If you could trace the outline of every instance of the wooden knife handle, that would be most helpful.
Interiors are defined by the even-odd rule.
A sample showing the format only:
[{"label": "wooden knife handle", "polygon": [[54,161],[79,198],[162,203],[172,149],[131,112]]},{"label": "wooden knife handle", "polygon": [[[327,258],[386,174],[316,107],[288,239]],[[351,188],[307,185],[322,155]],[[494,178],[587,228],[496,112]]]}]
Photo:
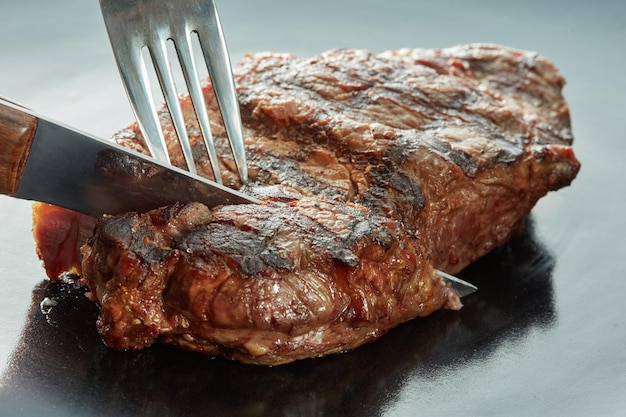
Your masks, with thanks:
[{"label": "wooden knife handle", "polygon": [[19,110],[19,106],[0,97],[0,194],[12,195],[16,193],[20,182],[25,164],[28,157],[37,127],[38,122],[36,117]]}]

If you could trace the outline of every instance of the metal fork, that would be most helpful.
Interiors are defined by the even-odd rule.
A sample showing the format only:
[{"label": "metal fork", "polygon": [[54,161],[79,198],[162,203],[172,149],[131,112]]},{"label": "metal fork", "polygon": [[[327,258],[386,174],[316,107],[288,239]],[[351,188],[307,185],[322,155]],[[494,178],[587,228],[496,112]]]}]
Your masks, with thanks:
[{"label": "metal fork", "polygon": [[173,43],[208,153],[215,182],[222,183],[221,175],[200,80],[193,52],[192,35],[196,34],[207,66],[234,157],[240,179],[244,183],[248,182],[240,112],[228,53],[216,6],[214,0],[100,0],[100,5],[119,70],[138,123],[152,156],[166,163],[171,164],[159,118],[150,87],[150,80],[142,49],[147,48],[176,131],[188,169],[192,174],[196,174],[195,164],[167,50],[167,42]]}]

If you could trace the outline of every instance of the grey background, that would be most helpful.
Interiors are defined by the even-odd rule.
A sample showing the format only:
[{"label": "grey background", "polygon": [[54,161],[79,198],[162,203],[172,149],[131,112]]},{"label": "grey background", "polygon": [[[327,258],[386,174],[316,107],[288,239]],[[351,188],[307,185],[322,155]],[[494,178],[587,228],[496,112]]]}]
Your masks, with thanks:
[{"label": "grey background", "polygon": [[[309,56],[337,47],[355,47],[379,51],[409,47],[443,47],[472,42],[491,42],[536,51],[554,62],[568,81],[564,91],[571,108],[576,152],[584,167],[572,187],[547,196],[533,211],[536,240],[554,259],[550,272],[550,320],[519,332],[513,330],[482,354],[478,348],[440,363],[436,354],[413,368],[384,378],[397,378],[391,388],[382,381],[372,400],[359,400],[360,406],[351,403],[350,387],[338,386],[348,407],[325,408],[313,389],[293,401],[272,402],[272,410],[244,409],[250,415],[348,415],[354,410],[383,416],[436,415],[580,416],[593,415],[616,416],[626,414],[626,305],[624,301],[626,254],[624,241],[626,200],[624,180],[626,64],[626,1],[527,1],[521,2],[440,0],[436,2],[408,1],[232,1],[218,3],[233,62],[238,61],[246,52],[273,51]],[[105,138],[132,122],[132,117],[116,68],[96,0],[42,1],[0,2],[0,95],[8,97],[51,117]],[[50,395],[47,367],[38,373],[24,363],[30,354],[27,319],[37,311],[37,289],[46,277],[35,254],[30,231],[30,203],[0,196],[0,415],[125,415],[123,405],[108,409],[97,396],[102,384],[114,384],[115,377],[103,380],[75,377],[84,395]],[[178,415],[183,406],[150,404],[121,385],[113,390],[130,415]],[[73,346],[55,352],[54,377],[73,381]],[[118,364],[114,371],[122,374],[133,366],[158,367],[158,363]],[[236,374],[242,379],[250,372],[262,380],[264,371],[243,368]],[[302,403],[298,410],[280,405]],[[44,331],[38,343],[47,344]],[[233,403],[233,413],[243,412]],[[495,276],[492,289],[499,285]],[[341,363],[341,356],[330,360]]]}]

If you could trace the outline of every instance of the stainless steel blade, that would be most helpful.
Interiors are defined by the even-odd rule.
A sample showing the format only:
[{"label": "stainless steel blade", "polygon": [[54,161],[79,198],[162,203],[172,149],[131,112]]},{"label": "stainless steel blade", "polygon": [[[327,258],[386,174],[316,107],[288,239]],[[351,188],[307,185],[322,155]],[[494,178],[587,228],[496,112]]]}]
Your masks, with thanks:
[{"label": "stainless steel blade", "polygon": [[[36,129],[16,192],[9,195],[19,198],[45,202],[94,216],[132,211],[144,211],[178,202],[200,201],[210,207],[226,204],[259,203],[257,199],[174,167],[162,163],[154,159],[48,119],[29,110],[5,101],[0,101],[0,110],[6,111],[8,107],[36,118]],[[0,146],[6,138],[0,136]]]},{"label": "stainless steel blade", "polygon": [[439,270],[435,272],[441,277],[447,285],[458,293],[459,297],[464,297],[473,293],[477,291],[478,288],[472,284],[456,277]]}]

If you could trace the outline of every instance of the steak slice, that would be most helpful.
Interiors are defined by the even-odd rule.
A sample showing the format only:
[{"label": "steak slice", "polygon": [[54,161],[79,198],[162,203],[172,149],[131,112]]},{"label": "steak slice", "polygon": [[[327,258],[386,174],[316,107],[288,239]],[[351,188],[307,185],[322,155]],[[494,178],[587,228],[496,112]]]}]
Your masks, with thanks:
[{"label": "steak slice", "polygon": [[[261,198],[264,204],[207,208],[200,204],[177,205],[142,214],[133,213],[100,219],[94,235],[82,250],[81,278],[101,310],[98,328],[108,346],[139,349],[157,341],[252,363],[275,364],[351,349],[378,337],[397,324],[442,308],[460,308],[458,297],[442,283],[434,268],[454,274],[519,232],[525,217],[542,195],[570,184],[581,166],[573,154],[568,108],[560,92],[565,82],[552,64],[535,54],[492,45],[470,45],[438,50],[402,50],[379,54],[349,49],[331,51],[310,59],[271,53],[247,55],[236,71],[252,183],[240,186],[210,83],[205,90],[225,183]],[[210,169],[197,128],[190,115],[188,122],[200,171],[210,178]],[[119,144],[146,151],[138,126],[132,126],[114,137]],[[161,114],[175,164],[184,165],[166,109]],[[188,96],[180,98],[185,113],[193,112]],[[35,220],[45,229],[45,217]]]}]

